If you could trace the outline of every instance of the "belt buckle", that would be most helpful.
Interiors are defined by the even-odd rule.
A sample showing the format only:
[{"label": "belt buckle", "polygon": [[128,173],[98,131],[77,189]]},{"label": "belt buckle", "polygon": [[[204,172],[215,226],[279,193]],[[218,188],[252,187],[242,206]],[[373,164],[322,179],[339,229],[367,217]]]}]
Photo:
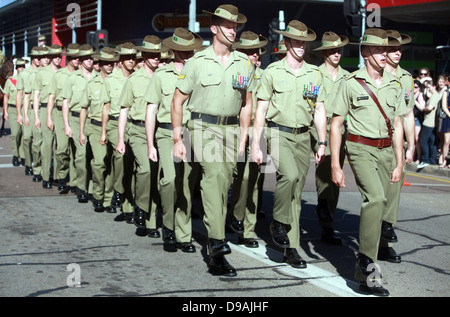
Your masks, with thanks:
[{"label": "belt buckle", "polygon": [[377,146],[377,148],[381,149],[384,148],[384,143],[385,139],[378,139]]},{"label": "belt buckle", "polygon": [[293,128],[292,134],[293,133],[295,135],[299,134],[299,128]]}]

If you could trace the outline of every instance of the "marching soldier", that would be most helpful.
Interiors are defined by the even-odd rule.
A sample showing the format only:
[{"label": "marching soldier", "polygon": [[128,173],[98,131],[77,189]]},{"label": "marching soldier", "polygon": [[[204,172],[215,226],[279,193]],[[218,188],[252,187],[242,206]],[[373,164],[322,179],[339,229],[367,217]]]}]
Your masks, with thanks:
[{"label": "marching soldier", "polygon": [[137,47],[142,53],[144,60],[144,66],[129,76],[124,85],[119,101],[121,108],[119,116],[118,129],[118,143],[116,150],[122,155],[126,153],[125,138],[125,130],[128,118],[130,122],[129,130],[129,143],[135,160],[136,172],[135,195],[135,208],[134,223],[140,229],[146,229],[148,236],[156,238],[161,236],[156,228],[156,200],[157,188],[152,187],[151,177],[155,177],[156,170],[150,162],[148,155],[148,148],[145,129],[146,103],[143,98],[145,92],[148,87],[154,73],[158,67],[162,46],[160,38],[152,35],[147,35],[144,39],[141,47]]},{"label": "marching soldier", "polygon": [[20,74],[25,68],[26,61],[20,58],[16,60],[15,66],[17,74],[9,78],[6,82],[4,88],[3,105],[4,119],[9,121],[11,132],[10,138],[13,156],[12,162],[13,166],[19,166],[20,164],[19,159],[24,160],[23,146],[21,145],[22,131],[21,125],[17,122],[18,114],[16,105],[17,89],[17,81]]},{"label": "marching soldier", "polygon": [[[115,150],[118,144],[118,121],[121,107],[119,103],[119,99],[124,85],[128,77],[134,72],[134,68],[136,64],[136,56],[137,52],[134,43],[127,42],[120,45],[117,53],[119,56],[118,66],[111,75],[105,78],[103,86],[102,99],[103,106],[102,123],[102,135],[100,140],[100,144],[110,147],[112,151],[107,150],[108,156],[107,160],[111,161],[113,178],[113,187],[114,191],[111,201],[111,207],[116,209],[121,207],[127,223],[133,223],[133,214],[134,196],[132,188],[133,159],[129,150],[122,155]],[[128,134],[126,127],[124,135],[124,143],[128,147]]]},{"label": "marching soldier", "polygon": [[[62,110],[63,99],[61,93],[69,75],[78,69],[80,63],[78,55],[80,45],[76,43],[72,43],[68,45],[64,54],[67,60],[67,66],[59,69],[54,75],[52,80],[49,85],[49,95],[47,109],[47,125],[48,129],[53,130],[55,135],[54,164],[54,177],[57,181],[60,194],[67,194],[71,187],[76,188],[76,176],[74,162],[70,158],[69,151],[73,150],[70,145],[69,139],[64,130],[64,124]],[[69,185],[68,187],[66,179],[69,174]]]},{"label": "marching soldier", "polygon": [[81,100],[85,89],[88,82],[94,80],[100,73],[93,71],[93,58],[94,50],[89,44],[80,45],[78,56],[80,60],[80,64],[79,69],[71,74],[68,78],[63,88],[61,95],[63,99],[63,106],[62,111],[64,123],[65,134],[73,140],[73,147],[72,158],[74,162],[76,174],[76,193],[79,203],[88,203],[88,196],[87,191],[90,178],[88,171],[87,156],[86,146],[80,144],[80,122]]},{"label": "marching soldier", "polygon": [[[33,176],[33,168],[32,170],[33,159],[39,159],[32,156],[32,141],[33,137],[32,132],[32,126],[30,126],[30,118],[34,118],[31,110],[29,107],[30,99],[30,95],[23,93],[31,75],[36,72],[39,66],[39,61],[40,47],[34,46],[29,54],[31,58],[31,66],[27,68],[19,74],[16,87],[17,91],[16,97],[17,121],[22,127],[22,140],[25,162],[25,175]],[[27,109],[27,113],[23,112]]]},{"label": "marching soldier", "polygon": [[393,189],[391,184],[400,181],[403,167],[402,151],[403,137],[403,130],[401,117],[406,111],[404,96],[401,85],[398,79],[384,69],[386,65],[386,51],[389,46],[399,46],[399,41],[389,37],[384,30],[376,28],[369,28],[364,33],[361,44],[361,54],[365,61],[365,67],[347,76],[340,86],[336,97],[333,117],[330,131],[332,178],[336,185],[340,187],[345,187],[345,176],[340,164],[340,153],[342,138],[341,130],[345,117],[347,117],[347,138],[345,146],[348,160],[356,179],[356,183],[363,199],[361,210],[359,237],[360,244],[355,269],[355,277],[359,282],[360,290],[369,292],[375,295],[386,296],[390,294],[381,284],[379,270],[374,266],[377,258],[381,232],[381,226],[386,207],[388,192]]},{"label": "marching soldier", "polygon": [[[267,119],[269,147],[270,154],[277,169],[277,181],[274,198],[273,219],[270,229],[275,244],[285,249],[284,260],[296,268],[306,268],[306,262],[301,258],[296,249],[300,246],[300,234],[299,223],[301,204],[301,196],[310,162],[310,144],[309,127],[313,120],[317,131],[319,148],[316,154],[316,163],[320,163],[324,156],[326,144],[326,118],[322,78],[318,68],[303,61],[307,42],[315,40],[316,34],[300,21],[292,20],[285,31],[276,31],[284,36],[287,50],[287,54],[285,58],[268,66],[264,72],[261,81],[261,86],[257,91],[258,105],[255,115],[252,148],[252,156],[254,161],[260,165],[263,156],[260,146],[260,139],[266,118]],[[299,97],[299,89],[302,93]]]},{"label": "marching soldier", "polygon": [[[324,33],[322,37],[322,45],[314,50],[321,52],[325,62],[318,67],[323,77],[323,84],[325,96],[324,102],[327,116],[327,142],[329,142],[329,132],[333,109],[335,105],[333,101],[338,91],[338,88],[345,75],[350,74],[339,65],[342,54],[342,48],[350,41],[345,35],[338,35],[330,31]],[[326,147],[324,160],[320,164],[316,165],[315,176],[315,180],[318,200],[316,212],[322,229],[322,241],[335,245],[339,245],[343,243],[334,233],[334,221],[339,195],[339,188],[331,181],[331,157],[329,147]],[[311,146],[315,153],[318,149],[318,139],[313,126],[310,128]],[[341,149],[341,166],[343,166],[344,160],[344,152],[343,141]]]},{"label": "marching soldier", "polygon": [[[200,184],[203,206],[205,214],[203,219],[206,226],[208,241],[209,268],[211,273],[229,276],[236,276],[236,271],[225,258],[232,251],[225,241],[225,230],[228,192],[238,153],[243,156],[251,118],[253,81],[255,68],[246,55],[231,49],[235,39],[237,24],[246,23],[247,19],[234,5],[220,5],[214,12],[202,11],[212,16],[210,29],[213,34],[213,44],[196,54],[185,66],[178,80],[171,107],[171,116],[174,135],[174,156],[186,160],[186,148],[181,138],[183,117],[183,105],[189,97],[190,119],[187,124],[190,134],[196,168],[200,168],[202,175]],[[240,140],[236,143],[238,131],[238,121],[240,121]],[[213,147],[217,151],[210,151]]]},{"label": "marching soldier", "polygon": [[[238,162],[236,167],[233,184],[232,199],[232,214],[230,218],[229,226],[234,232],[239,234],[238,242],[243,244],[247,247],[254,248],[258,247],[258,242],[254,239],[257,216],[258,201],[260,188],[259,187],[262,176],[260,168],[255,162],[251,162],[250,149],[247,142],[244,162]],[[268,42],[266,38],[251,31],[246,31],[242,33],[239,41],[233,45],[235,49],[247,55],[255,67],[255,73],[254,77],[255,83],[255,87],[259,87],[263,70],[256,66],[260,58],[266,51],[264,47]],[[257,88],[252,93],[252,121],[253,121],[257,103],[256,94]],[[249,135],[252,135],[251,130]]]},{"label": "marching soldier", "polygon": [[[92,173],[92,202],[94,207],[94,211],[99,212],[106,210],[109,212],[115,212],[115,209],[110,207],[113,193],[111,167],[111,160],[107,161],[107,147],[101,144],[100,140],[102,135],[102,124],[103,106],[101,93],[103,89],[104,79],[112,73],[114,66],[114,62],[118,61],[118,57],[115,53],[115,49],[108,47],[103,47],[100,53],[92,56],[99,60],[100,70],[100,76],[97,76],[87,83],[84,93],[80,102],[81,107],[79,129],[80,137],[80,144],[85,147],[89,141],[93,156],[90,162]],[[89,123],[85,129],[87,119],[89,119]]]},{"label": "marching soldier", "polygon": [[46,53],[50,61],[49,65],[39,69],[32,84],[33,94],[33,107],[35,115],[35,127],[41,131],[42,138],[41,149],[42,170],[41,174],[43,182],[42,183],[42,187],[46,189],[52,188],[52,181],[50,178],[53,150],[54,132],[47,127],[47,108],[50,92],[49,90],[52,79],[54,75],[60,68],[62,53],[62,47],[56,44],[50,46],[48,52]]},{"label": "marching soldier", "polygon": [[[202,38],[196,34],[181,28],[176,28],[172,36],[163,40],[163,46],[169,49],[174,55],[174,61],[162,68],[156,70],[149,87],[144,97],[147,103],[146,127],[149,157],[153,162],[159,162],[158,181],[163,213],[162,220],[163,224],[162,231],[162,236],[165,243],[172,244],[176,242],[183,252],[195,252],[195,246],[191,243],[192,233],[191,216],[184,208],[177,209],[177,199],[190,200],[190,194],[185,195],[184,190],[189,188],[177,186],[182,180],[181,171],[190,167],[180,166],[182,162],[174,164],[172,151],[173,147],[172,130],[170,107],[177,80],[187,61],[194,55],[194,51],[202,46],[203,42]],[[186,110],[183,116],[185,125],[188,113]],[[175,170],[179,171],[178,176]]]},{"label": "marching soldier", "polygon": [[[387,48],[386,66],[385,71],[389,72],[398,78],[403,88],[404,97],[408,110],[403,117],[403,123],[404,133],[407,143],[407,147],[404,158],[404,166],[413,160],[415,149],[415,121],[413,109],[415,105],[414,95],[414,80],[409,72],[399,66],[402,55],[402,46],[411,42],[411,37],[405,34],[401,34],[397,31],[393,30],[385,30],[389,37],[393,37],[399,41],[400,45]],[[378,260],[386,260],[393,263],[401,263],[401,258],[392,247],[392,243],[398,241],[393,225],[397,222],[401,189],[403,185],[406,170],[403,168],[401,180],[391,186],[391,190],[388,191],[386,212],[383,218],[380,245],[378,256]]]}]

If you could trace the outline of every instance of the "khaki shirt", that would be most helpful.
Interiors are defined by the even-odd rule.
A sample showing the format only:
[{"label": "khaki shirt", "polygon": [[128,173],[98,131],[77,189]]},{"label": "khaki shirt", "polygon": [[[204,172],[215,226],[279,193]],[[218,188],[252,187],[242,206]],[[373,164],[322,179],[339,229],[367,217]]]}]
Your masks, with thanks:
[{"label": "khaki shirt", "polygon": [[42,103],[48,103],[48,99],[50,92],[49,87],[50,89],[50,84],[55,74],[55,73],[50,65],[49,66],[41,68],[39,68],[37,72],[34,80],[32,84],[32,90],[36,90],[40,92],[39,98],[39,102]]},{"label": "khaki shirt", "polygon": [[338,72],[336,78],[333,80],[324,63],[318,67],[323,77],[324,97],[324,101],[327,117],[328,118],[332,118],[334,106],[335,106],[335,99],[338,92],[339,86],[342,80],[344,80],[344,76],[351,74],[340,66],[338,66]]},{"label": "khaki shirt", "polygon": [[[41,69],[41,67],[39,67],[35,69],[29,68],[30,70],[29,74],[26,79],[26,80],[23,84],[23,90],[25,94],[31,94],[33,91],[32,86],[32,82],[33,84],[36,75],[39,69]],[[33,98],[30,99],[30,104],[32,104],[33,100]],[[22,83],[21,84],[22,86]]]},{"label": "khaki shirt", "polygon": [[404,96],[407,107],[409,109],[413,108],[415,106],[414,95],[414,80],[409,72],[403,69],[399,66],[398,65],[396,76],[400,81],[401,84],[403,88]]},{"label": "khaki shirt", "polygon": [[126,79],[121,70],[114,70],[109,76],[104,79],[103,89],[102,96],[102,104],[110,103],[110,110],[109,115],[116,117],[118,117],[120,113],[121,105],[119,102],[122,90],[127,78]]},{"label": "khaki shirt", "polygon": [[[269,104],[266,116],[266,119],[288,127],[297,128],[310,125],[313,119],[314,107],[316,103],[324,101],[323,85],[322,83],[323,79],[318,67],[304,62],[297,77],[288,65],[285,58],[269,65],[264,72],[261,81],[261,86],[257,94],[257,99],[268,100]],[[315,89],[316,94],[315,98],[304,97],[304,89]]]},{"label": "khaki shirt", "polygon": [[123,107],[130,108],[129,114],[129,118],[133,120],[145,121],[147,103],[143,99],[144,94],[148,88],[152,78],[148,74],[144,67],[142,67],[129,76],[125,83],[119,99],[119,104]]},{"label": "khaki shirt", "polygon": [[[161,123],[171,123],[171,104],[180,72],[175,67],[174,61],[164,67],[157,69],[153,76],[149,87],[144,96],[145,103],[149,103],[159,105],[157,116],[157,121]],[[189,118],[189,113],[186,108],[186,106],[189,101],[188,99],[183,106],[183,124],[185,124]]]},{"label": "khaki shirt", "polygon": [[16,85],[17,86],[18,77],[19,76],[15,75],[6,80],[4,88],[4,93],[5,95],[9,95],[8,104],[14,105],[15,107],[16,103],[16,99],[17,91]]},{"label": "khaki shirt", "polygon": [[[237,116],[240,111],[245,93],[254,91],[254,76],[255,68],[246,55],[237,51],[232,51],[225,68],[216,55],[212,45],[199,52],[189,59],[177,81],[177,88],[182,92],[190,95],[190,100],[188,106],[189,111],[218,116]],[[243,84],[242,88],[234,88],[233,83],[239,82]]]},{"label": "khaki shirt", "polygon": [[64,85],[67,81],[67,80],[71,73],[67,67],[63,67],[65,68],[60,68],[54,75],[52,79],[49,84],[49,94],[54,95],[55,97],[55,105],[60,106],[62,106],[62,103],[63,99],[61,95]]},{"label": "khaki shirt", "polygon": [[88,118],[93,119],[97,121],[102,121],[102,109],[103,111],[102,95],[104,80],[101,75],[96,77],[92,80],[87,83],[87,84],[80,102],[80,108],[88,108]]},{"label": "khaki shirt", "polygon": [[84,93],[87,84],[91,81],[95,80],[97,76],[100,76],[99,72],[93,71],[92,72],[89,79],[86,78],[81,69],[79,69],[70,74],[66,82],[63,87],[61,94],[62,98],[70,100],[69,109],[71,111],[80,112],[81,108],[80,102]]},{"label": "khaki shirt", "polygon": [[393,130],[395,117],[403,115],[407,110],[401,85],[398,79],[387,71],[383,72],[382,84],[377,87],[367,73],[367,69],[365,67],[345,77],[345,81],[342,81],[336,99],[334,113],[341,116],[347,116],[348,131],[349,133],[375,139],[389,137],[388,129],[384,118],[376,104],[365,90],[354,78],[359,78],[363,79],[376,96],[386,115],[390,119]]},{"label": "khaki shirt", "polygon": [[252,121],[253,121],[255,114],[257,106],[257,92],[258,90],[261,86],[261,78],[264,71],[260,68],[258,66],[255,70],[254,79],[255,83],[254,84],[255,89],[252,92],[252,100],[253,104],[252,111]]}]

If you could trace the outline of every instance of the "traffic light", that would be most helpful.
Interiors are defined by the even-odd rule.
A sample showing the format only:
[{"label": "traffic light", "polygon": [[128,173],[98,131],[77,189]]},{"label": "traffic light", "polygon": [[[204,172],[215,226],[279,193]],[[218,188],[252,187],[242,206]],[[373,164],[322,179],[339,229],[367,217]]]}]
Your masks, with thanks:
[{"label": "traffic light", "polygon": [[277,45],[280,39],[280,35],[274,31],[279,29],[279,22],[278,18],[273,18],[269,25],[269,41],[275,44],[275,46]]},{"label": "traffic light", "polygon": [[108,31],[104,29],[93,31],[88,31],[87,34],[87,43],[96,48],[100,51],[102,48],[108,45]]},{"label": "traffic light", "polygon": [[361,9],[360,0],[344,0],[343,5],[343,12],[346,19],[347,28],[347,32],[350,37],[354,37],[358,39],[361,37],[362,23]]}]

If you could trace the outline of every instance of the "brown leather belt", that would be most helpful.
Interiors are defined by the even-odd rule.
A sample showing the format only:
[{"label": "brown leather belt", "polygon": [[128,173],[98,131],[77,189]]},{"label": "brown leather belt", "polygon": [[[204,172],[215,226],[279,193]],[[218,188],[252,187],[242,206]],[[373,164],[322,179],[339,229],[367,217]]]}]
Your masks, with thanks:
[{"label": "brown leather belt", "polygon": [[347,141],[353,142],[371,146],[379,148],[383,148],[390,147],[392,144],[392,138],[374,139],[356,135],[348,133],[347,137]]}]

